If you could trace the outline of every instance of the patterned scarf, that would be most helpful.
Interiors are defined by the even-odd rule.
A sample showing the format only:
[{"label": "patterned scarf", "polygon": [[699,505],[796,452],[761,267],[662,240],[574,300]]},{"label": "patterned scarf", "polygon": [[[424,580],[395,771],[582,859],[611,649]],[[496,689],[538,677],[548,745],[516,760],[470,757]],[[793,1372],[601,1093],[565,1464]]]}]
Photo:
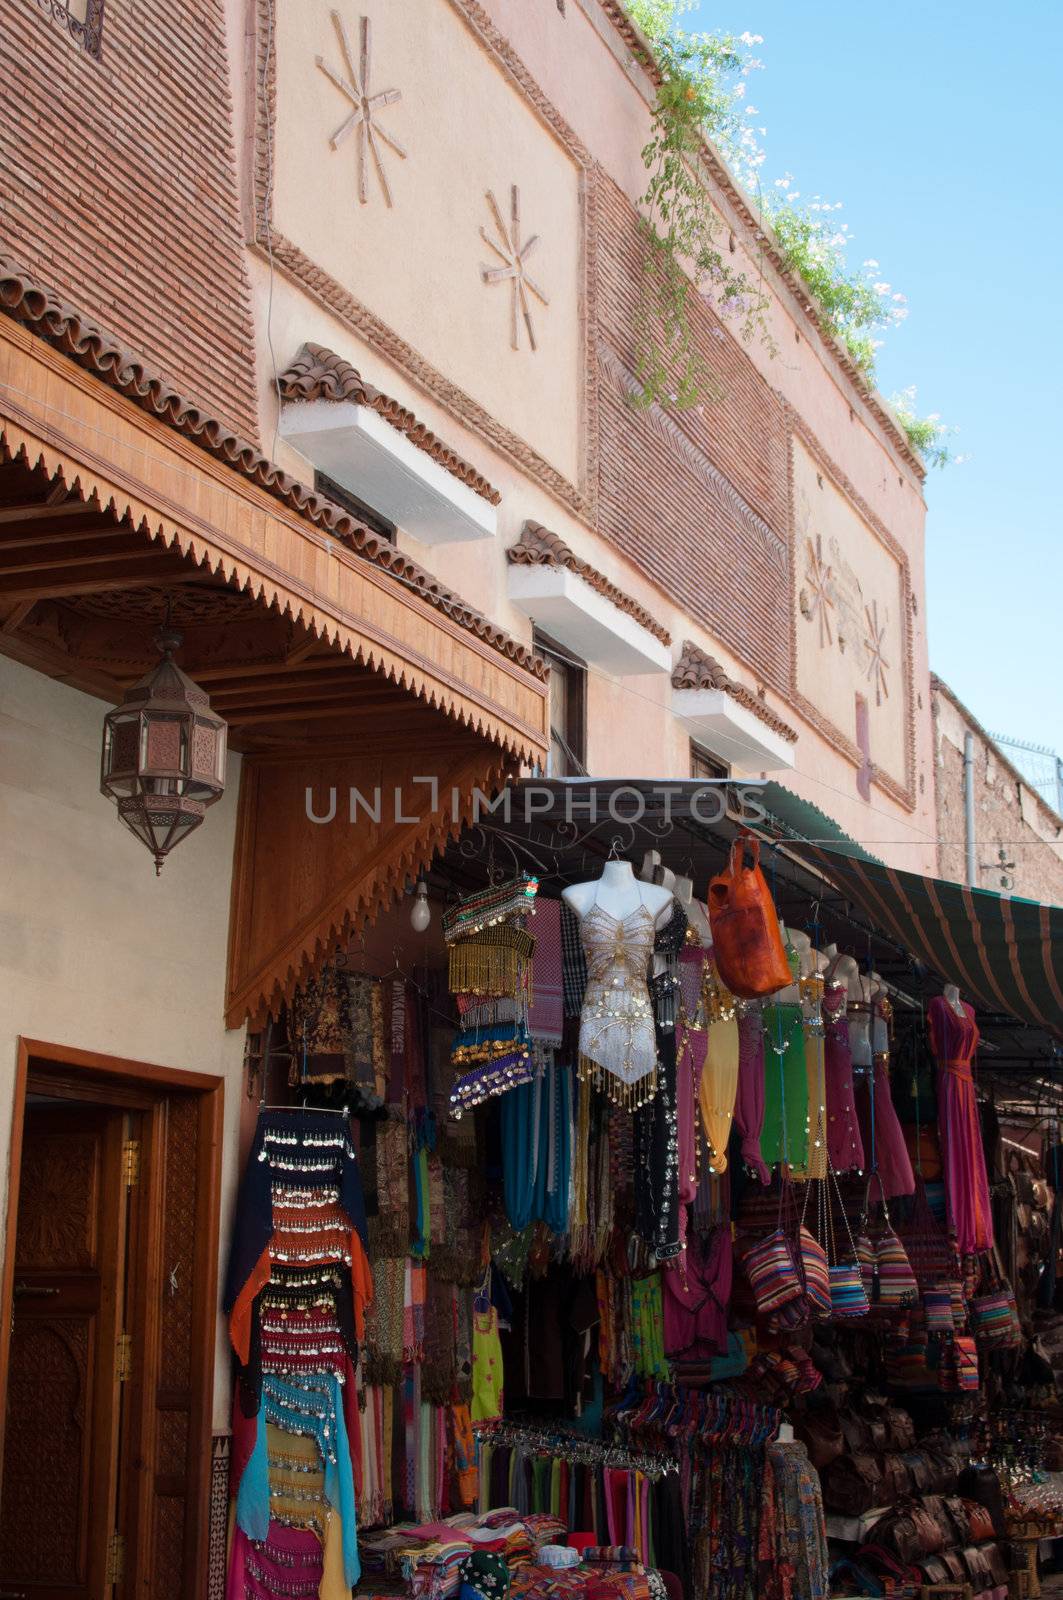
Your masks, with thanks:
[{"label": "patterned scarf", "polygon": [[564,1016],[569,1017],[578,1017],[581,1011],[587,982],[587,971],[586,958],[581,939],[579,919],[563,901],[561,915],[561,931]]}]

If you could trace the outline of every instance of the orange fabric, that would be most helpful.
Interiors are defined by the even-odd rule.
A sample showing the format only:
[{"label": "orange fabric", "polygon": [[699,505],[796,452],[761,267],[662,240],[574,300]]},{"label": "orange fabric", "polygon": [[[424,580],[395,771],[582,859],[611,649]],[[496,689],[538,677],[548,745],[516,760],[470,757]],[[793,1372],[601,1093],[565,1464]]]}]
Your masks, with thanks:
[{"label": "orange fabric", "polygon": [[351,1230],[351,1270],[353,1297],[353,1306],[355,1329],[359,1344],[364,1340],[365,1320],[365,1311],[373,1303],[374,1289],[371,1269],[359,1235],[356,1230]]},{"label": "orange fabric", "polygon": [[254,1300],[263,1287],[269,1282],[271,1274],[270,1251],[267,1245],[244,1285],[230,1313],[229,1326],[231,1343],[241,1363],[246,1365],[250,1357],[251,1317]]}]

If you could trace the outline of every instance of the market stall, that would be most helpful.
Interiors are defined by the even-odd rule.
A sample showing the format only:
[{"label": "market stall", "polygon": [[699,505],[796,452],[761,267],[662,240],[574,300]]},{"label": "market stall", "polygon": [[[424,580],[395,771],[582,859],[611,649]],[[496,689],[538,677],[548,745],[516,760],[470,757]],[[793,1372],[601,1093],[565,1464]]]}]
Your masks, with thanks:
[{"label": "market stall", "polygon": [[[235,1359],[230,1596],[377,1593],[444,1596],[807,1597],[967,1584],[973,1594],[1034,1592],[1018,1540],[1054,1532],[1055,1502],[1039,1481],[1056,1441],[1054,1350],[1063,1351],[1063,1318],[1054,1309],[1060,1215],[1043,1162],[1059,1092],[1051,942],[1063,914],[1036,907],[1037,951],[1021,938],[1004,974],[979,922],[980,986],[959,990],[960,945],[944,917],[945,966],[924,922],[909,949],[895,903],[914,892],[845,840],[810,840],[763,804],[750,832],[746,796],[689,785],[517,785],[504,815],[493,812],[447,846],[415,894],[325,963],[261,1036],[249,1083],[249,1148],[225,1298]],[[975,1076],[983,1021],[988,1042],[1023,1051],[1018,1066],[996,1045],[990,1101]]]}]

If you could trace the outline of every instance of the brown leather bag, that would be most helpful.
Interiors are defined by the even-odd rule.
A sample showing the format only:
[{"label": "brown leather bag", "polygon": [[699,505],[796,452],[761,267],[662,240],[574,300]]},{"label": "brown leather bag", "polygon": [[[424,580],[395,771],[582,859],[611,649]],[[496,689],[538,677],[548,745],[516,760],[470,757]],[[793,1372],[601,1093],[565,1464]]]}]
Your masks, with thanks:
[{"label": "brown leather bag", "polygon": [[[715,962],[721,979],[731,993],[743,999],[769,995],[794,982],[780,933],[776,910],[759,864],[760,841],[743,829],[732,843],[728,868],[709,882],[708,904]],[[746,851],[752,858],[751,865],[746,864]]]}]

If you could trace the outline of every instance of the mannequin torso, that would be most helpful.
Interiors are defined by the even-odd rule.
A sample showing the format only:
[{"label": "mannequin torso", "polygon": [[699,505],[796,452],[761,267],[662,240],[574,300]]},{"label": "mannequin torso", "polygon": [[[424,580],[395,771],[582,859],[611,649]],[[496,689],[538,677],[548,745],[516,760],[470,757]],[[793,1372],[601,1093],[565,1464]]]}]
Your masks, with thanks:
[{"label": "mannequin torso", "polygon": [[944,986],[944,998],[959,1019],[966,1020],[966,1014],[958,986],[950,983]]},{"label": "mannequin torso", "polygon": [[[809,936],[801,931],[787,928],[780,922],[780,930],[785,948],[796,951],[799,961],[798,976],[807,977],[814,969],[813,955]],[[771,997],[773,1001],[783,1004],[800,1004],[802,995],[799,983],[796,981],[777,992]]]},{"label": "mannequin torso", "polygon": [[619,922],[643,905],[650,912],[658,932],[667,925],[672,915],[674,895],[670,888],[643,882],[635,878],[630,863],[623,860],[610,860],[605,863],[600,879],[570,886],[563,890],[562,899],[582,922],[594,905]]}]

